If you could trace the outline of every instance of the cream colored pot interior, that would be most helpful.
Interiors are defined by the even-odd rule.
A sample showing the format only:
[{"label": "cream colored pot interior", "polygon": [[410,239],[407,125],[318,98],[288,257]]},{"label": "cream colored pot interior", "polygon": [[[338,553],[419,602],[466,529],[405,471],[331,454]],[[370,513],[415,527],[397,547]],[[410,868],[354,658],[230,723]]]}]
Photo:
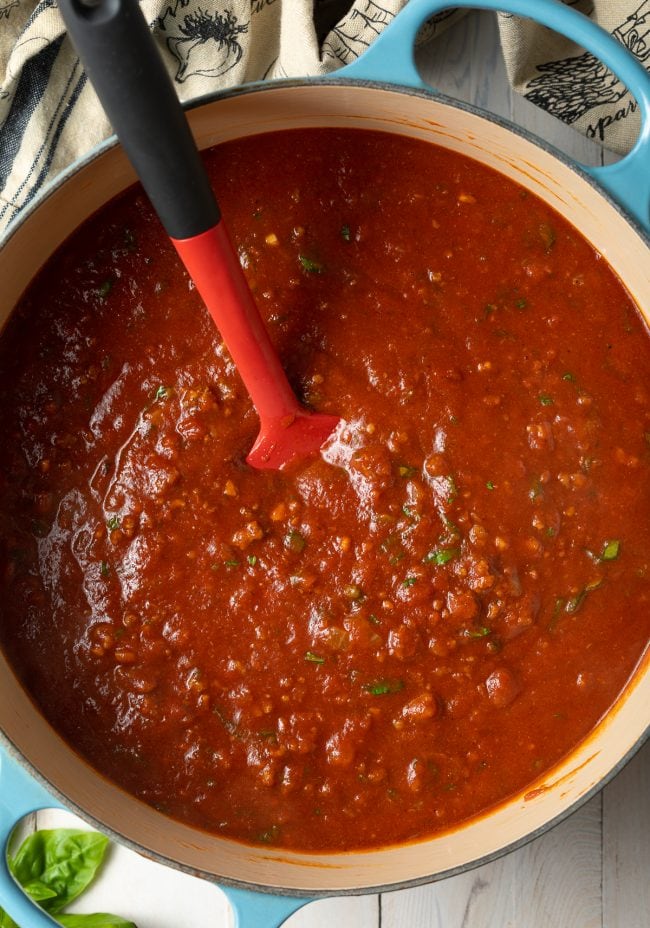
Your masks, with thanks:
[{"label": "cream colored pot interior", "polygon": [[[60,740],[36,711],[0,655],[0,726],[20,751],[78,811],[157,856],[223,879],[305,892],[354,890],[426,879],[493,854],[543,827],[595,787],[639,741],[650,722],[650,676],[647,658],[610,715],[577,751],[543,780],[490,813],[446,835],[393,849],[318,856],[249,848],[176,823],[130,797],[98,776]],[[494,123],[430,98],[371,88],[331,85],[277,86],[216,101],[191,111],[190,120],[201,149],[233,138],[283,129],[328,126],[376,129],[426,140],[476,158],[531,190],[568,218],[612,265],[647,318],[650,311],[650,257],[648,246],[612,205],[574,171],[543,150]],[[67,178],[16,231],[0,254],[0,326],[4,322],[34,273],[78,224],[135,179],[120,149],[113,147]]]}]

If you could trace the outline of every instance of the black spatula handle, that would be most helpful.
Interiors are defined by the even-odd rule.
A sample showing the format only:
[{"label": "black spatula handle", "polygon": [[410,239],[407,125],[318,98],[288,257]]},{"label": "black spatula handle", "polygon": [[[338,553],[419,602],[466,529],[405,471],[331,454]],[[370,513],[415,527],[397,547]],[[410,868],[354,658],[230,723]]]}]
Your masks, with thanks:
[{"label": "black spatula handle", "polygon": [[184,114],[165,66],[136,0],[59,0],[59,7],[69,34],[110,121],[169,235],[176,239],[185,239],[207,231],[219,221],[220,213]]}]

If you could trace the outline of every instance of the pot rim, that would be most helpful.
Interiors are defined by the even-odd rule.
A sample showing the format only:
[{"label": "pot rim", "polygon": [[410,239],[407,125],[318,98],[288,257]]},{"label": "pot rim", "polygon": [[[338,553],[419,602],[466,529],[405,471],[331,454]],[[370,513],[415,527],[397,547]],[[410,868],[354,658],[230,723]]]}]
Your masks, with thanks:
[{"label": "pot rim", "polygon": [[[319,86],[361,88],[414,96],[466,112],[490,122],[538,147],[580,176],[585,181],[618,212],[650,249],[650,226],[646,229],[585,167],[552,144],[524,128],[503,117],[466,102],[424,87],[419,88],[379,81],[326,76],[309,78],[295,78],[253,82],[237,87],[228,88],[203,95],[182,103],[183,109],[189,112],[218,101],[278,90]],[[113,134],[69,165],[36,194],[32,202],[21,211],[0,236],[0,253],[20,227],[43,203],[80,170],[120,144],[117,135]]]},{"label": "pot rim", "polygon": [[[421,886],[466,872],[493,861],[528,844],[566,819],[587,802],[615,777],[650,737],[650,718],[638,739],[598,782],[556,815],[521,837],[493,851],[454,867],[400,881],[336,889],[315,889],[303,890],[255,883],[221,876],[189,865],[145,846],[113,829],[52,784],[22,753],[0,727],[0,743],[15,760],[62,805],[122,845],[159,863],[225,887],[230,887],[290,898],[319,898],[380,893]],[[203,95],[183,104],[185,110],[190,111],[221,101],[252,94],[320,86],[369,89],[373,91],[406,94],[469,113],[491,123],[539,148],[576,174],[614,209],[650,250],[650,229],[646,229],[580,164],[550,143],[507,119],[473,105],[427,89],[404,86],[382,81],[330,77],[287,79],[270,82],[256,82]],[[112,135],[71,164],[41,190],[0,236],[0,258],[5,247],[24,223],[54,194],[81,170],[120,144],[117,137]],[[484,818],[514,797],[508,798],[462,823],[460,827],[475,819]],[[639,673],[650,672],[646,650],[630,680]],[[113,789],[121,789],[92,768],[96,776]],[[548,778],[557,766],[571,756],[572,752],[543,774]],[[599,729],[600,724],[575,747],[589,741]],[[404,845],[426,844],[424,838],[400,843]],[[363,849],[370,853],[388,848]],[[604,718],[616,707],[615,702]]]}]

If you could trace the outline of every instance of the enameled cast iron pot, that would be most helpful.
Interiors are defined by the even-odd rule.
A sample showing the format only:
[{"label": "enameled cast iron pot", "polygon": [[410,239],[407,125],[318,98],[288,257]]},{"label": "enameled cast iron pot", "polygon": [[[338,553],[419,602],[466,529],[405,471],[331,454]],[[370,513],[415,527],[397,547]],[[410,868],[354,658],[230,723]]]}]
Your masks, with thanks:
[{"label": "enameled cast iron pot", "polygon": [[[650,727],[650,656],[648,652],[622,696],[585,742],[540,781],[496,808],[446,834],[402,846],[370,851],[318,855],[244,846],[172,820],[130,796],[95,772],[66,745],[37,711],[0,652],[0,903],[23,928],[46,928],[54,923],[22,895],[8,873],[4,849],[15,823],[32,810],[63,805],[119,841],[162,862],[213,881],[225,888],[242,926],[273,928],[313,896],[386,890],[436,880],[487,861],[531,839],[568,814],[608,781],[643,742]],[[472,108],[431,93],[418,76],[411,56],[416,33],[425,18],[450,6],[450,0],[413,0],[361,59],[329,79],[270,83],[221,93],[189,109],[188,117],[201,149],[230,139],[282,129],[329,126],[375,129],[429,141],[477,159],[532,191],[566,217],[610,263],[650,323],[650,124],[650,77],[630,53],[580,14],[552,0],[453,0],[453,6],[507,11],[535,19],[586,47],[616,73],[636,98],[642,117],[641,135],[632,153],[615,166],[585,171],[531,137]],[[77,226],[135,179],[121,148],[111,140],[69,169],[14,226],[0,247],[0,322],[1,326],[35,273]]]}]

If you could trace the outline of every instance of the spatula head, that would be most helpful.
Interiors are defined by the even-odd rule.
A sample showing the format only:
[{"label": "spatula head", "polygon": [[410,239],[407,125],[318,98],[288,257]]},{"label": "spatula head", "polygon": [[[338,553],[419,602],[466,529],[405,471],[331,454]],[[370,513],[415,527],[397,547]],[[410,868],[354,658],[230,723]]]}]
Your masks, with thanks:
[{"label": "spatula head", "polygon": [[335,416],[300,411],[282,420],[261,423],[260,432],[255,443],[246,460],[249,465],[258,469],[277,470],[317,453],[341,420]]}]

